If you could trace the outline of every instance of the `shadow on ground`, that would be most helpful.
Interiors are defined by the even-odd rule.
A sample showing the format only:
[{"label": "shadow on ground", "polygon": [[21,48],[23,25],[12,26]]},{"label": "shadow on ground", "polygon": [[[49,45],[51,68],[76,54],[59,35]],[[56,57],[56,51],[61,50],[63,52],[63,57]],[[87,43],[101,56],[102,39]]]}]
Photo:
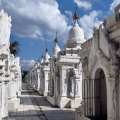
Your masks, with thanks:
[{"label": "shadow on ground", "polygon": [[26,111],[23,111],[15,113],[11,113],[10,116],[10,120],[74,120],[74,113],[70,111],[58,110],[47,110],[43,112],[41,112],[38,110],[30,110]]}]

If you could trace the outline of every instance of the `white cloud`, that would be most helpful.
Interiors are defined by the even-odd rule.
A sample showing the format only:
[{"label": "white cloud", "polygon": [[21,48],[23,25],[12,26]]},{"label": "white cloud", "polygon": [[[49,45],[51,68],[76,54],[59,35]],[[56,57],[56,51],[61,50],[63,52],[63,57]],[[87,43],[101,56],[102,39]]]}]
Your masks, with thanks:
[{"label": "white cloud", "polygon": [[23,70],[28,70],[35,64],[35,60],[21,60],[21,66]]},{"label": "white cloud", "polygon": [[83,0],[74,0],[74,1],[77,5],[78,7],[86,9],[91,9],[92,8],[92,4],[90,2]]},{"label": "white cloud", "polygon": [[112,4],[110,6],[110,10],[114,10],[115,7],[119,4],[120,4],[120,0],[113,0]]},{"label": "white cloud", "polygon": [[92,37],[93,35],[93,28],[101,23],[101,22],[98,18],[98,16],[102,13],[99,11],[94,11],[90,12],[90,14],[86,15],[85,14],[82,18],[81,16],[80,23],[80,24],[84,30],[86,39],[88,39]]},{"label": "white cloud", "polygon": [[72,12],[67,10],[66,9],[65,13],[68,17],[72,18]]},{"label": "white cloud", "polygon": [[12,17],[12,25],[13,23],[12,31],[16,34],[21,36],[37,38],[42,38],[51,34],[54,34],[56,30],[57,31],[61,34],[63,34],[67,28],[67,26],[66,17],[60,12],[59,7],[59,6],[56,0],[0,0],[2,1],[1,4],[0,8],[4,8]]}]

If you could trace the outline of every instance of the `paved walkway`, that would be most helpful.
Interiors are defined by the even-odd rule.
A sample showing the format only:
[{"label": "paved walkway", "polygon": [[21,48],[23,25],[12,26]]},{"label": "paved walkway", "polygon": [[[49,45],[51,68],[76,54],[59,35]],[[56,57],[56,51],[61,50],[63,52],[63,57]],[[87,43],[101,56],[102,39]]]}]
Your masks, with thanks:
[{"label": "paved walkway", "polygon": [[53,108],[49,102],[47,101],[45,97],[41,96],[26,84],[23,84],[23,89],[21,99],[21,103],[19,108],[16,112],[12,113],[10,113],[10,115],[9,120],[74,120],[74,110],[66,109],[60,110],[62,109],[57,108]]}]

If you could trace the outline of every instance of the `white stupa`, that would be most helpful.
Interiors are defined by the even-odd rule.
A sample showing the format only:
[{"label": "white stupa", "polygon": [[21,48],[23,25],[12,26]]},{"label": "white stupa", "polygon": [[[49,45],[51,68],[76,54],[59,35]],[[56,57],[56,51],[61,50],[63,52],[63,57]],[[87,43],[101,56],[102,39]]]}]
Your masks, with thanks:
[{"label": "white stupa", "polygon": [[69,32],[68,37],[68,38],[66,46],[67,48],[71,48],[80,47],[83,42],[85,42],[84,31],[79,25],[78,22],[79,17],[75,11],[73,18],[73,25]]}]

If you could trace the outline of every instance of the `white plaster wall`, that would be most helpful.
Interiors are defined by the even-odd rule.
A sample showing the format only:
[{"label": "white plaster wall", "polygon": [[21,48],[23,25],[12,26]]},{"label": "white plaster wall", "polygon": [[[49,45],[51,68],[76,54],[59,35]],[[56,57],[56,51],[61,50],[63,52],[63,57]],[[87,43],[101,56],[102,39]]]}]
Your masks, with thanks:
[{"label": "white plaster wall", "polygon": [[108,40],[106,36],[106,31],[103,24],[102,26],[101,24],[99,31],[99,46],[102,51],[106,57],[107,55],[108,59],[110,57],[109,48]]}]

